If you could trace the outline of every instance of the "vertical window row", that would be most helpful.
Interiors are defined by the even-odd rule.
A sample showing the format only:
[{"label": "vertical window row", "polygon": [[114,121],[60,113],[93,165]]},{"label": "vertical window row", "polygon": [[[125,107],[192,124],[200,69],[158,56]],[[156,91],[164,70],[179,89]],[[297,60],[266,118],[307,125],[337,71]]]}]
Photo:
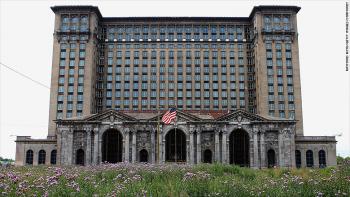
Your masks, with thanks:
[{"label": "vertical window row", "polygon": [[67,48],[67,44],[63,43],[60,46],[59,68],[58,85],[57,104],[57,109],[56,118],[58,119],[62,119],[63,117],[63,112],[64,94],[65,90],[66,70],[66,64]]},{"label": "vertical window row", "polygon": [[295,110],[294,91],[293,75],[292,58],[292,43],[285,43],[285,52],[286,70],[287,83],[288,107],[288,118],[291,119],[295,119]]},{"label": "vertical window row", "polygon": [[279,117],[282,118],[286,118],[286,113],[284,93],[284,87],[283,78],[284,78],[283,74],[282,55],[282,43],[278,42],[275,43],[275,44],[276,68],[277,81],[278,103],[278,107]]},{"label": "vertical window row", "polygon": [[76,113],[77,117],[78,117],[82,116],[83,112],[84,85],[84,76],[85,66],[86,48],[86,43],[80,43],[79,48],[79,54],[78,73],[77,90],[76,109]]},{"label": "vertical window row", "polygon": [[268,98],[268,103],[269,115],[271,116],[275,116],[275,105],[274,86],[274,77],[273,58],[272,44],[271,42],[267,42],[265,43],[266,53],[266,60],[267,72]]}]

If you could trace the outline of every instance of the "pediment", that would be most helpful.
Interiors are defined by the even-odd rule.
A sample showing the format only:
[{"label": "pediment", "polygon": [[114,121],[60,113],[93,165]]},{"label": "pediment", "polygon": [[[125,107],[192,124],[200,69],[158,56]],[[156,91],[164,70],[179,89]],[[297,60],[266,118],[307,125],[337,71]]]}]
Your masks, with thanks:
[{"label": "pediment", "polygon": [[[177,111],[177,122],[188,122],[197,121],[201,121],[201,119],[196,116],[193,115],[182,111]],[[162,113],[158,116],[152,117],[154,118],[149,119],[149,121],[157,121],[159,118],[160,122],[163,116],[166,112],[166,111]]]},{"label": "pediment", "polygon": [[219,121],[239,122],[243,122],[260,121],[264,121],[268,120],[260,116],[246,111],[241,109],[239,109],[234,111],[233,111],[217,118],[216,120]]},{"label": "pediment", "polygon": [[136,119],[121,112],[119,112],[115,110],[107,110],[107,111],[97,114],[93,115],[90,117],[85,119],[85,121],[93,121],[110,122],[116,122],[131,121],[135,121]]}]

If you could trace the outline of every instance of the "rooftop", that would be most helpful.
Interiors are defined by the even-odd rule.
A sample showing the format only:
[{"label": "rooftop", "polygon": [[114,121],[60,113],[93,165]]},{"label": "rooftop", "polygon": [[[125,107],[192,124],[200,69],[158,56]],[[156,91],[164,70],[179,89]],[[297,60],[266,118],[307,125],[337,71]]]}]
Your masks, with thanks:
[{"label": "rooftop", "polygon": [[103,17],[98,7],[90,5],[60,5],[51,7],[52,10],[55,14],[61,11],[80,11],[84,10],[96,13],[102,20],[107,22],[116,20],[120,20],[129,22],[146,21],[155,21],[153,20],[162,21],[206,21],[210,22],[221,21],[233,21],[237,20],[241,21],[244,20],[249,21],[253,17],[256,12],[265,11],[292,11],[297,13],[301,8],[297,6],[292,6],[270,5],[266,5],[254,6],[249,16],[250,17],[207,17],[203,16],[199,17],[198,16],[192,17],[163,17],[155,16],[133,17]]}]

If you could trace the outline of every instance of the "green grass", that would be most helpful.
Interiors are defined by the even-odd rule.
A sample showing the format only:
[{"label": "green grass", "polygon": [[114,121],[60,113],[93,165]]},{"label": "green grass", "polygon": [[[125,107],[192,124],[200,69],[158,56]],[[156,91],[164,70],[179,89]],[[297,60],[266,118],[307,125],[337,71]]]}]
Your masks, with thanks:
[{"label": "green grass", "polygon": [[346,164],[336,167],[321,169],[304,168],[300,169],[268,169],[258,170],[230,165],[216,164],[204,164],[192,166],[186,165],[152,165],[119,163],[115,165],[110,164],[90,167],[64,166],[56,166],[18,167],[0,168],[0,196],[81,196],[337,196],[350,196],[350,165]]}]

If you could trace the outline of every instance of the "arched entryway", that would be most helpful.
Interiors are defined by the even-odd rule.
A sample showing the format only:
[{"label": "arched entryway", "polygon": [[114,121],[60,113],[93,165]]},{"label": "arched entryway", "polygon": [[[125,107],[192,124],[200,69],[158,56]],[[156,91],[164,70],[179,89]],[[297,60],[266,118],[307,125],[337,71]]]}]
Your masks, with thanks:
[{"label": "arched entryway", "polygon": [[275,166],[276,166],[275,151],[273,149],[269,149],[267,153],[268,161],[268,167],[271,168]]},{"label": "arched entryway", "polygon": [[140,158],[140,162],[148,162],[148,154],[147,150],[143,149],[139,152]]},{"label": "arched entryway", "polygon": [[208,149],[207,148],[204,152],[204,161],[203,159],[204,163],[212,163],[212,151]]},{"label": "arched entryway", "polygon": [[229,154],[230,164],[233,164],[241,166],[249,166],[249,136],[247,132],[241,129],[238,129],[231,132],[229,139]]},{"label": "arched entryway", "polygon": [[118,130],[114,129],[108,129],[103,135],[102,140],[103,138],[102,145],[102,161],[105,162],[113,163],[122,162],[122,143],[123,137],[121,133]]},{"label": "arched entryway", "polygon": [[182,130],[178,129],[172,129],[166,134],[165,139],[165,161],[170,162],[186,162],[186,136],[185,134]]},{"label": "arched entryway", "polygon": [[76,164],[79,165],[84,165],[84,157],[85,159],[84,154],[84,150],[80,149],[78,149],[76,153]]}]

